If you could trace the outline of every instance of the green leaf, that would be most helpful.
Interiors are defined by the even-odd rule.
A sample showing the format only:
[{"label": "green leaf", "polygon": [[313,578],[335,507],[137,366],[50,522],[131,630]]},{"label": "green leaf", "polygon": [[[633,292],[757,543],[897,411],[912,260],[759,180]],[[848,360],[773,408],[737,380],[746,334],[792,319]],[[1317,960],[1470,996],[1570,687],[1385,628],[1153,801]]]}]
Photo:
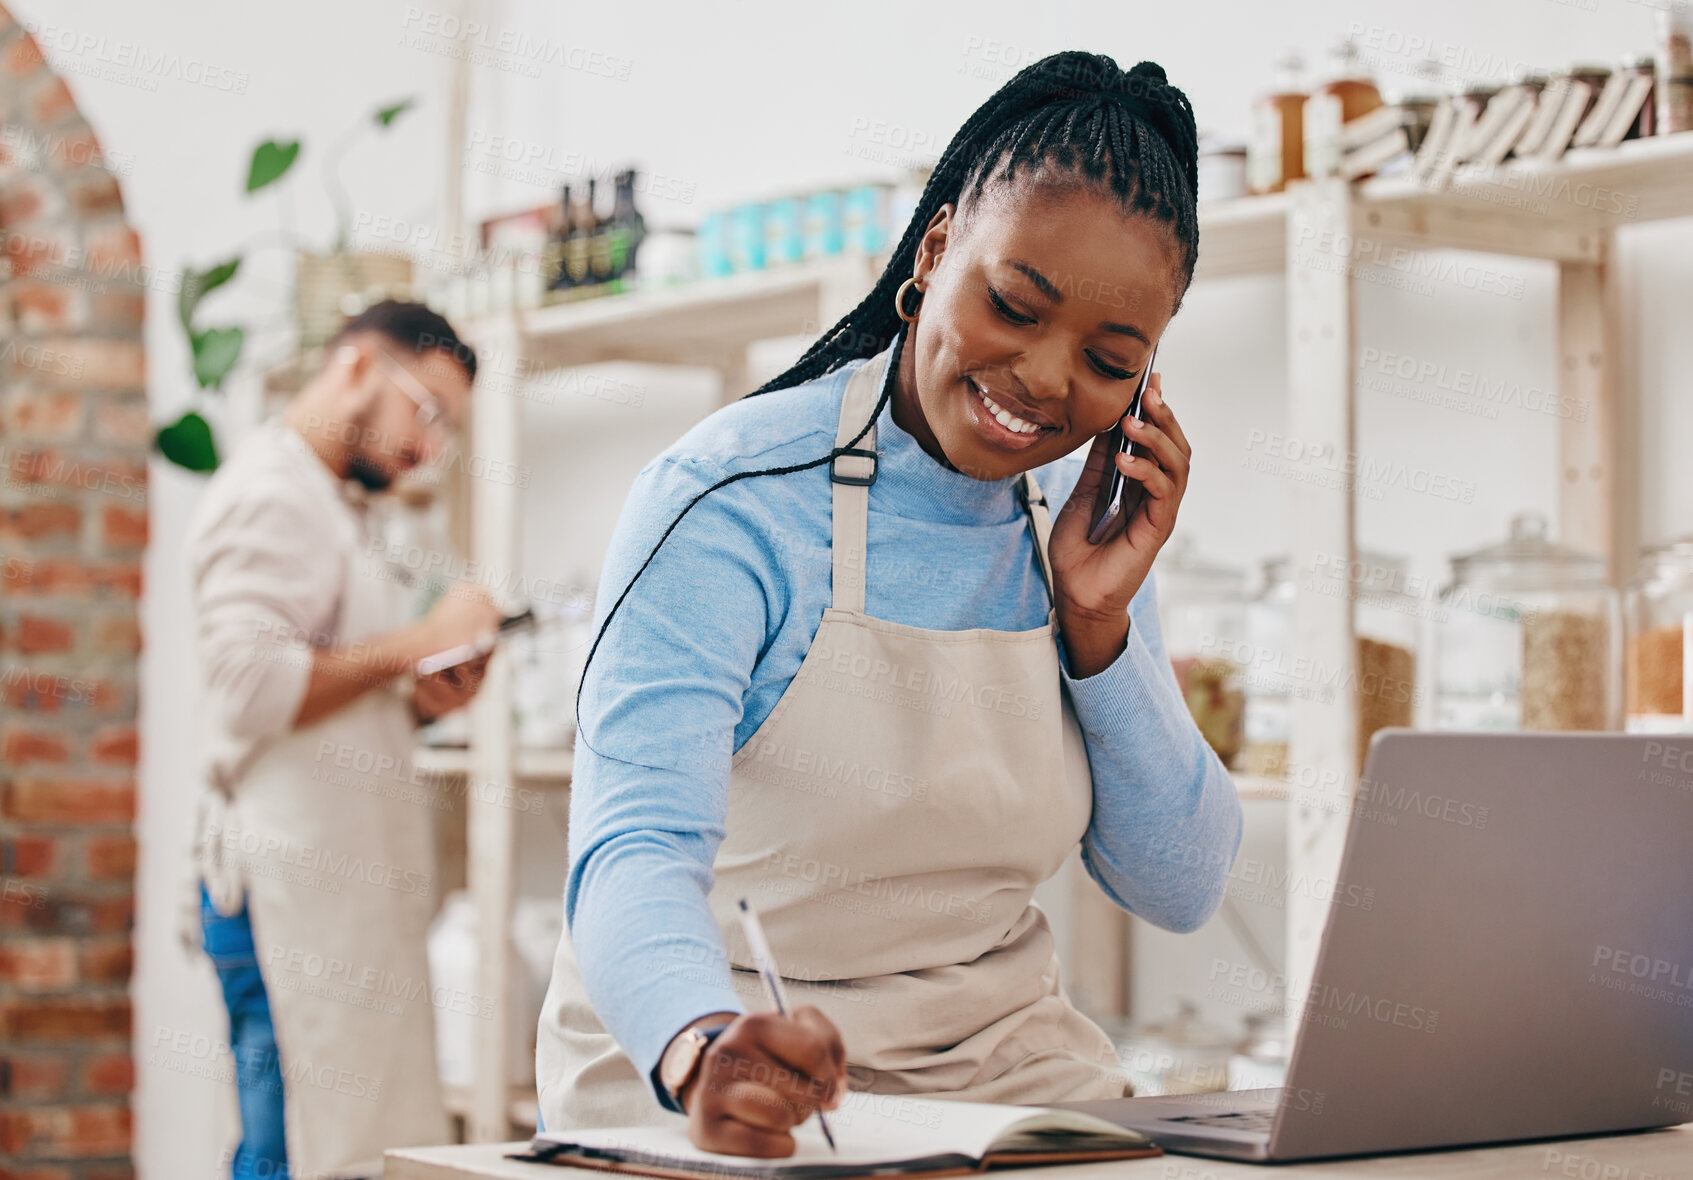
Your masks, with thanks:
[{"label": "green leaf", "polygon": [[209,424],[198,412],[191,410],[182,415],[176,422],[158,429],[155,438],[155,446],[167,460],[190,471],[209,472],[217,468],[219,460],[215,443]]},{"label": "green leaf", "polygon": [[381,127],[385,128],[390,126],[395,118],[415,105],[416,100],[411,96],[396,103],[378,110],[373,117],[375,122]]},{"label": "green leaf", "polygon": [[185,267],[179,298],[179,317],[185,330],[193,335],[192,316],[200,301],[211,291],[232,279],[237,272],[242,259],[239,255],[202,272]]},{"label": "green leaf", "polygon": [[244,330],[239,327],[224,327],[191,333],[191,341],[195,376],[202,388],[221,387],[222,383],[238,361],[244,341]]},{"label": "green leaf", "polygon": [[297,140],[281,142],[267,139],[254,149],[245,191],[252,193],[280,179],[291,167],[300,151],[301,143]]}]

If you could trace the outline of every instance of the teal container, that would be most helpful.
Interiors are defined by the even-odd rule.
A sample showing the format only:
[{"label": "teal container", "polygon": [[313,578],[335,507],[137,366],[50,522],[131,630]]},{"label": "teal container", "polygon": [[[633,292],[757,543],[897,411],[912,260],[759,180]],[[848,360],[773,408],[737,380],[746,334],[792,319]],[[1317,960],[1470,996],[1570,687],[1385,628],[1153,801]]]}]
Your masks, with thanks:
[{"label": "teal container", "polygon": [[804,258],[814,258],[838,255],[843,251],[844,235],[841,194],[837,191],[829,190],[813,194],[805,200],[802,226]]},{"label": "teal container", "polygon": [[882,186],[866,185],[847,191],[843,203],[844,250],[868,255],[877,253],[884,248],[888,238],[886,189]]},{"label": "teal container", "polygon": [[704,216],[697,232],[696,247],[699,274],[703,277],[718,277],[732,273],[729,247],[729,225],[727,216],[720,212],[710,212]]},{"label": "teal container", "polygon": [[805,244],[802,203],[796,198],[786,198],[770,202],[765,208],[764,226],[767,263],[771,265],[801,261],[805,255]]},{"label": "teal container", "polygon": [[738,272],[762,270],[766,264],[765,235],[765,207],[759,203],[745,203],[731,209],[729,213],[729,256],[731,268]]}]

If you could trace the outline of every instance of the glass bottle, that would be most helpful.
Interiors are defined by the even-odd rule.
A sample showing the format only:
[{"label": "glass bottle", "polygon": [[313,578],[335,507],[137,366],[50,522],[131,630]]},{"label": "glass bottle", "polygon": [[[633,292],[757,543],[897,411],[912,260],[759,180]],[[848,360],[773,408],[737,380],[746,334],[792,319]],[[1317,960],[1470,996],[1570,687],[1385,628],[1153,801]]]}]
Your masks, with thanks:
[{"label": "glass bottle", "polygon": [[1307,99],[1303,59],[1296,51],[1288,51],[1277,61],[1274,91],[1258,99],[1253,108],[1252,132],[1248,144],[1248,185],[1251,193],[1258,195],[1282,191],[1288,182],[1304,178],[1304,105]]},{"label": "glass bottle", "polygon": [[594,180],[590,178],[589,212],[591,228],[589,235],[589,268],[592,280],[597,283],[609,283],[615,276],[613,258],[614,246],[611,217],[601,217],[593,193]]},{"label": "glass bottle", "polygon": [[573,284],[567,263],[566,243],[570,233],[573,215],[572,188],[568,183],[562,186],[561,202],[557,221],[549,235],[543,258],[543,266],[548,277],[548,290],[561,290]]},{"label": "glass bottle", "polygon": [[586,189],[577,189],[577,198],[571,206],[564,246],[565,268],[570,286],[584,285],[593,282],[590,266],[590,245],[596,222],[594,207],[596,179],[589,178]]},{"label": "glass bottle", "polygon": [[1452,580],[1441,594],[1441,616],[1435,628],[1435,725],[1444,729],[1492,731],[1606,730],[1616,728],[1618,644],[1621,632],[1621,598],[1606,581],[1603,558],[1550,542],[1545,517],[1527,512],[1512,518],[1507,541],[1451,558]]},{"label": "glass bottle", "polygon": [[1657,733],[1668,732],[1693,733],[1693,678],[1687,674],[1693,662],[1693,535],[1645,552],[1639,575],[1628,593],[1625,668],[1626,700],[1626,727],[1630,732]]}]

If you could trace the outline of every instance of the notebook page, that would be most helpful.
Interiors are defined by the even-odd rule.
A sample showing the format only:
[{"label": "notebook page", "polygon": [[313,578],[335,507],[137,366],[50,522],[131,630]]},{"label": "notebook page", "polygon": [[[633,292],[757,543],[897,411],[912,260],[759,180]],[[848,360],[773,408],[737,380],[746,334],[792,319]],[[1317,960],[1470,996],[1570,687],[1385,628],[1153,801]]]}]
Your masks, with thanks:
[{"label": "notebook page", "polygon": [[979,1159],[1002,1133],[1020,1121],[1046,1122],[1058,1115],[1063,1125],[1122,1131],[1088,1115],[1009,1105],[920,1099],[908,1096],[849,1092],[840,1109],[826,1113],[839,1151],[829,1149],[815,1116],[791,1130],[797,1148],[793,1155],[776,1159],[707,1152],[694,1146],[688,1138],[686,1120],[680,1116],[657,1127],[611,1128],[542,1134],[538,1140],[626,1150],[683,1161],[700,1169],[746,1167],[775,1170],[790,1166],[874,1164],[957,1153]]}]

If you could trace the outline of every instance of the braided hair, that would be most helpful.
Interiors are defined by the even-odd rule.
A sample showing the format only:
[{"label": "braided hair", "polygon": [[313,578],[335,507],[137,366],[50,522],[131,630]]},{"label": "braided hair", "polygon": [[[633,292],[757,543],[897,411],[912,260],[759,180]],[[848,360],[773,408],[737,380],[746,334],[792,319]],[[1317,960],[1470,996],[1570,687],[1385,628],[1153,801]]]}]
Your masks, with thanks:
[{"label": "braided hair", "polygon": [[[1025,67],[973,113],[942,152],[889,263],[868,295],[809,347],[794,366],[746,395],[755,396],[816,380],[855,360],[879,355],[903,327],[895,303],[896,290],[914,271],[918,246],[939,208],[952,201],[961,211],[978,201],[991,180],[1014,181],[1020,167],[1058,183],[1111,193],[1128,215],[1145,216],[1169,227],[1178,252],[1177,304],[1191,282],[1198,250],[1196,125],[1191,105],[1158,64],[1143,60],[1125,73],[1110,56],[1065,50]],[[605,616],[585,661],[581,685],[616,612],[681,520],[708,494],[742,479],[795,473],[830,463],[830,454],[805,463],[735,473],[702,490],[677,514]],[[894,383],[888,381],[866,425],[846,445],[856,447],[885,408]],[[577,702],[577,740],[586,743],[580,726],[580,684]]]}]

